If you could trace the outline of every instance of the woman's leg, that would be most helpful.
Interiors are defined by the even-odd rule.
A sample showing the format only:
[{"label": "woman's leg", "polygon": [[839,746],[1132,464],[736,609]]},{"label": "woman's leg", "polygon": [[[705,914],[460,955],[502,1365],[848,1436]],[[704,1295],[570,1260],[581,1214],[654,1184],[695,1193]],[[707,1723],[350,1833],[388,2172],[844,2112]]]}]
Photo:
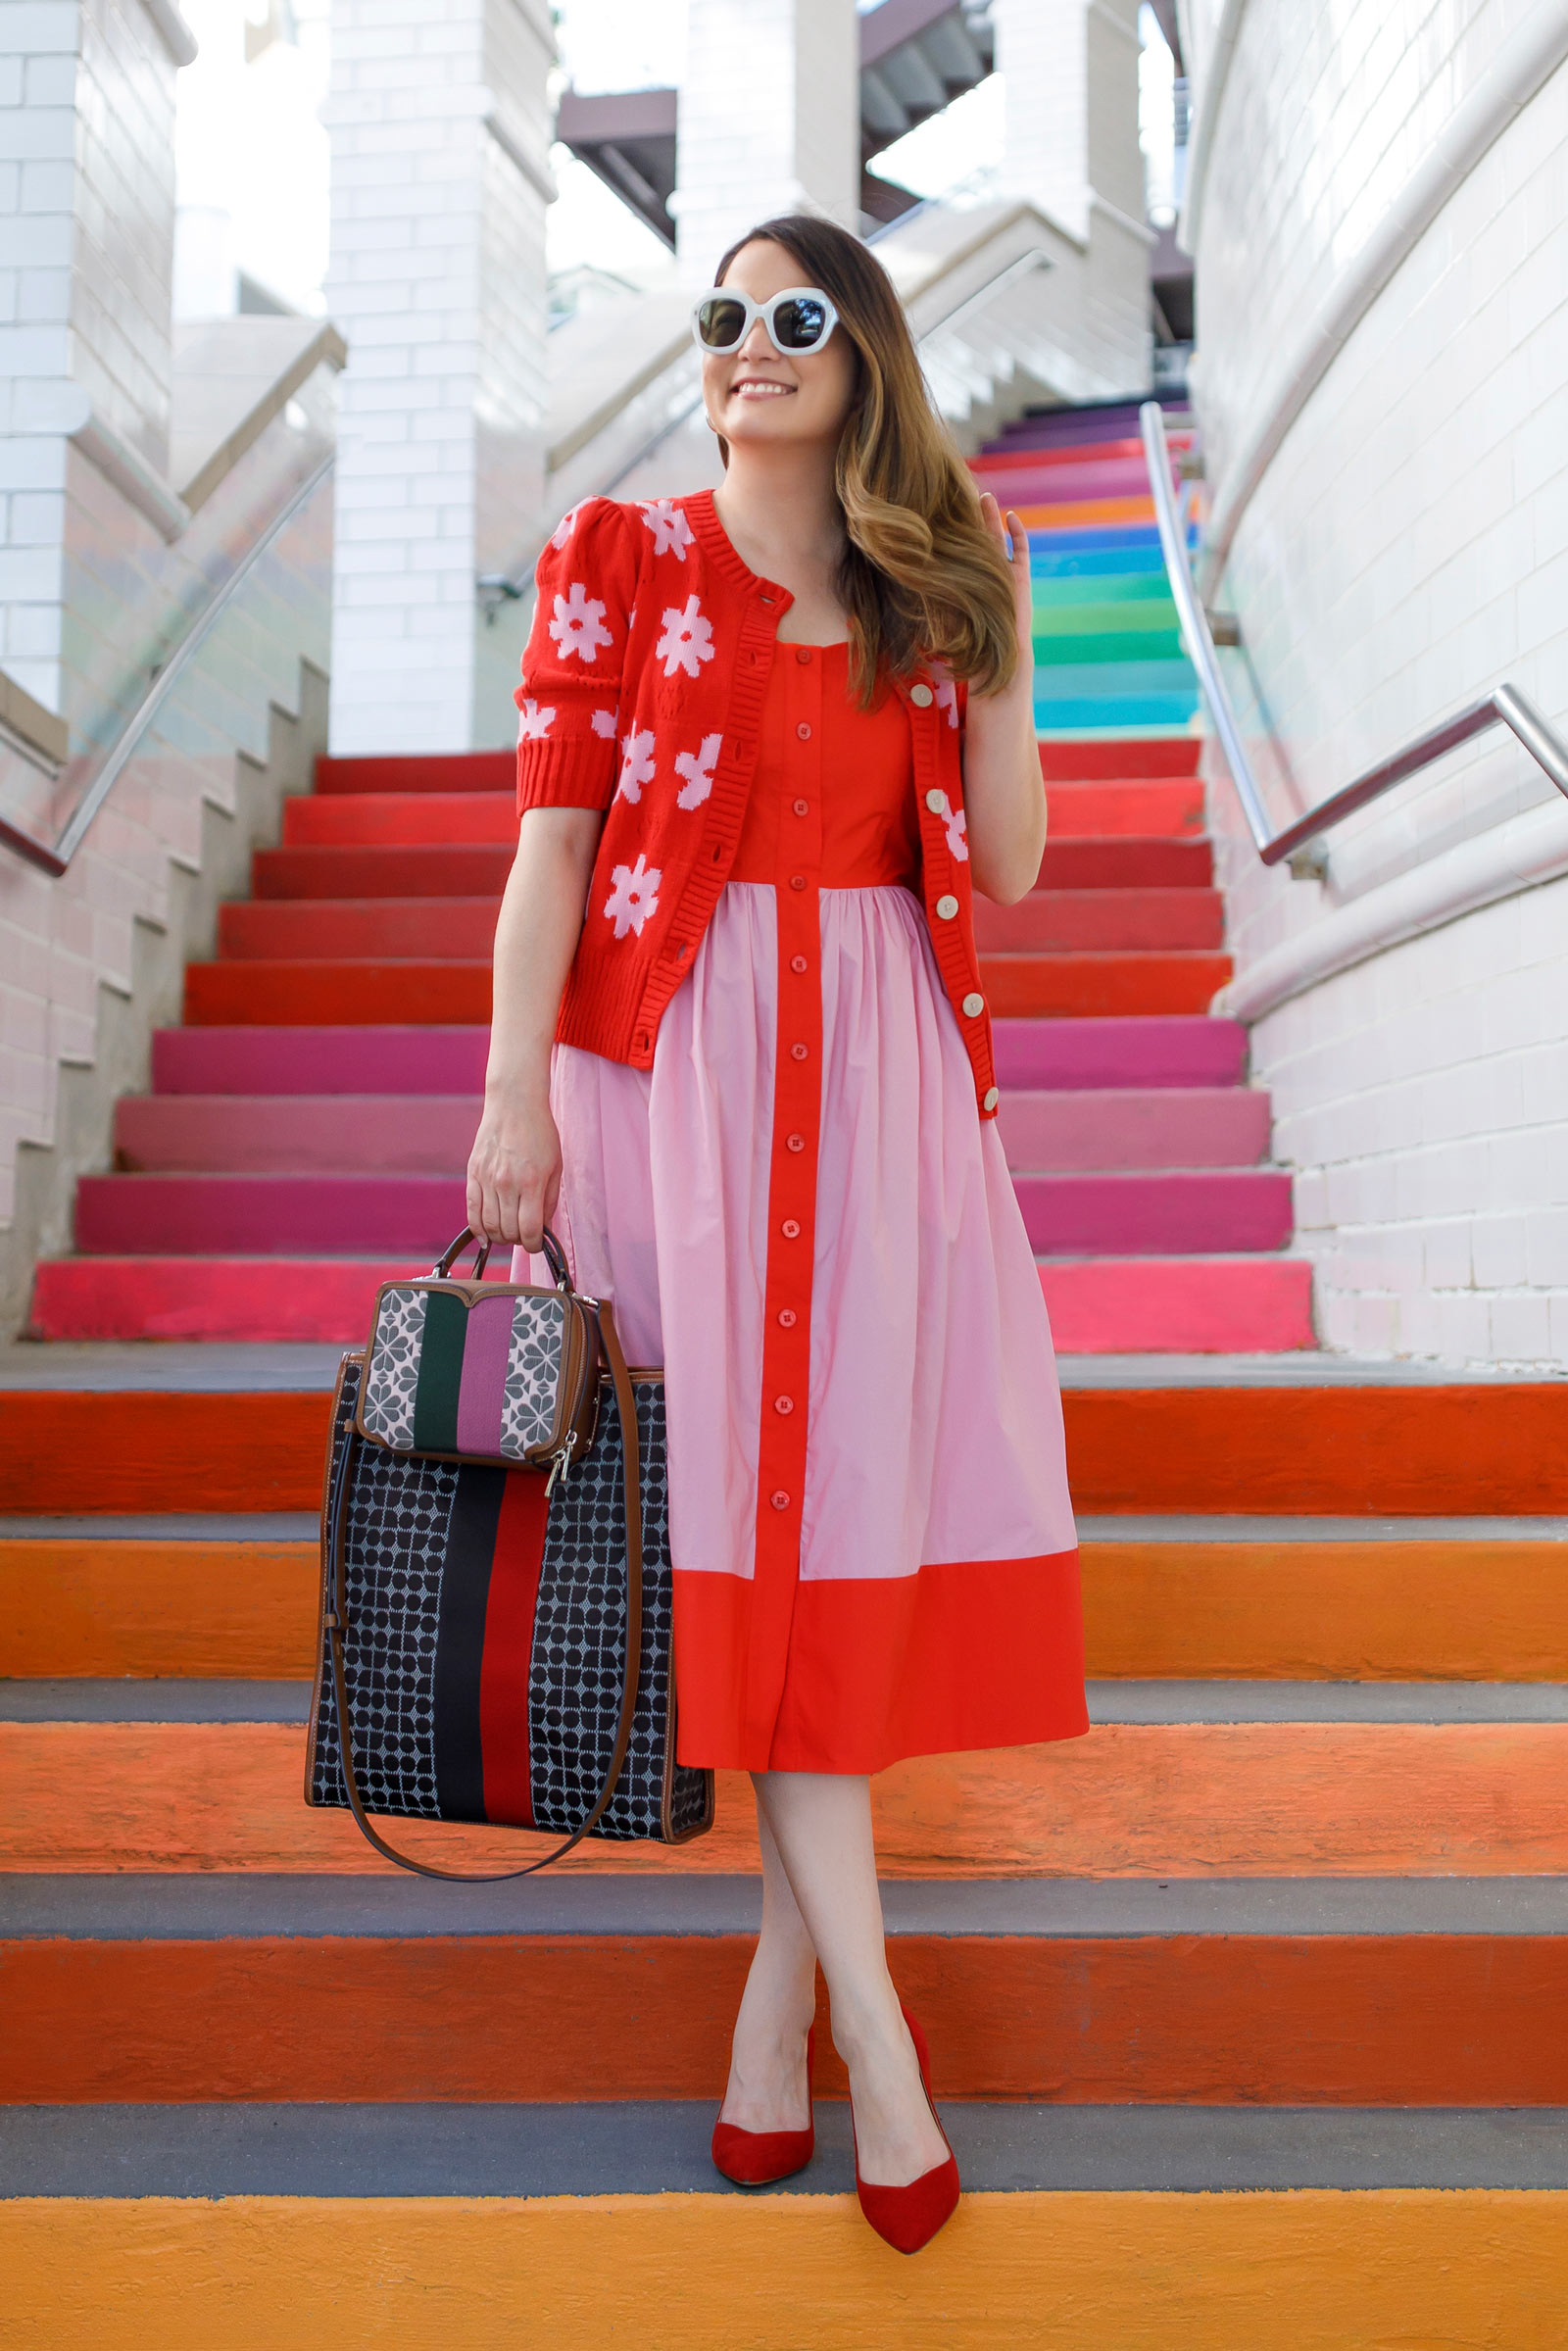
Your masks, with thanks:
[{"label": "woman's leg", "polygon": [[759,1796],[758,1823],[762,1863],[763,1896],[761,1931],[734,2029],[730,2074],[720,2113],[723,2121],[745,2130],[766,2132],[807,2129],[811,2117],[806,2066],[806,2038],[814,2014],[816,1954],[797,1905]]},{"label": "woman's leg", "polygon": [[948,2152],[921,2086],[918,2065],[888,1970],[873,1840],[868,1781],[864,1778],[824,1774],[754,1773],[760,1814],[764,1814],[805,1931],[822,1966],[830,1996],[834,2043],[850,2071],[861,2178],[885,2185],[905,2185],[944,2161]]}]

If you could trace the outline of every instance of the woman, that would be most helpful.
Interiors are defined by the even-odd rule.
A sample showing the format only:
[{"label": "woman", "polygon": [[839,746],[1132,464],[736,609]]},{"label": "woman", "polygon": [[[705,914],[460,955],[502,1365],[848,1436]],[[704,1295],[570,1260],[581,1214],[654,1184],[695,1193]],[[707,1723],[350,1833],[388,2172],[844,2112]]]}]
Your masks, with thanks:
[{"label": "woman", "polygon": [[520,841],[496,930],[494,1021],[483,1117],[468,1169],[469,1224],[531,1250],[554,1223],[585,1291],[612,1296],[629,1358],[665,1366],[680,1760],[754,1774],[763,1876],[763,1925],[738,2016],[714,2161],[748,2185],[787,2175],[810,2157],[809,2032],[819,1961],[851,2087],[861,2206],[887,2239],[911,2252],[949,2217],[959,2185],[886,1963],[868,1776],[902,1756],[1072,1737],[1086,1730],[1077,1569],[1052,1347],[1038,1279],[996,1130],[990,1029],[972,933],[970,886],[1011,904],[1036,881],[1047,822],[1032,714],[1030,569],[1021,522],[979,495],[929,402],[900,304],[875,259],[834,224],[795,216],[762,224],[731,251],[694,314],[707,412],[727,467],[720,491],[628,506],[593,499],[564,518],[538,564],[539,600],[518,692]]}]

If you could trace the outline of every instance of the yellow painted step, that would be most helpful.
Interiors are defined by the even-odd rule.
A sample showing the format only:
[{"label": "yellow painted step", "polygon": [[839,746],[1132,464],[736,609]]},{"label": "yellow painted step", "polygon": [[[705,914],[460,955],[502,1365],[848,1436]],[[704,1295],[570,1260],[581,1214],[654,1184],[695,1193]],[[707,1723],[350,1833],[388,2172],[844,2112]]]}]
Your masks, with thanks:
[{"label": "yellow painted step", "polygon": [[0,2206],[6,2344],[54,2351],[155,2345],[162,2351],[293,2351],[313,2343],[452,2351],[1559,2351],[1568,2336],[1568,2198],[1556,2191],[1401,2189],[1381,2191],[1014,2193],[969,2195],[946,2230],[913,2260],[881,2245],[847,2196],[673,2194],[567,2199],[227,2199],[20,2200]]}]

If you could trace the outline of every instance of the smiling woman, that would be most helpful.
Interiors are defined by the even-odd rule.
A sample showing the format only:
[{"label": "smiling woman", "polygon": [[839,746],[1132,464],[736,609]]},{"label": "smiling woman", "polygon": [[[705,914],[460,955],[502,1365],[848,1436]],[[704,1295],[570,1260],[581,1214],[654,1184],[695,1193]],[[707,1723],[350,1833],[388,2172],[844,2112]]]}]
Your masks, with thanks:
[{"label": "smiling woman", "polygon": [[753,1772],[764,1874],[763,1926],[740,2009],[713,2160],[750,2185],[798,2170],[811,2152],[808,2033],[820,1961],[852,2089],[862,2208],[888,2241],[912,2252],[953,2211],[958,2177],[923,2082],[924,2051],[888,1977],[870,1815],[869,1775],[901,1756],[1070,1738],[1086,1731],[1077,1563],[1051,1338],[1035,1266],[998,1137],[990,1023],[972,927],[972,889],[1008,901],[1032,887],[1045,842],[1045,804],[1033,728],[1028,551],[1020,523],[981,498],[928,400],[903,310],[873,256],[830,221],[797,217],[766,221],[730,252],[694,311],[707,414],[726,460],[719,490],[628,506],[593,499],[564,519],[539,562],[537,610],[518,691],[520,842],[496,936],[495,1008],[485,1111],[469,1169],[469,1224],[531,1250],[552,1217],[584,1290],[611,1297],[630,1355],[665,1367],[679,1760]]}]

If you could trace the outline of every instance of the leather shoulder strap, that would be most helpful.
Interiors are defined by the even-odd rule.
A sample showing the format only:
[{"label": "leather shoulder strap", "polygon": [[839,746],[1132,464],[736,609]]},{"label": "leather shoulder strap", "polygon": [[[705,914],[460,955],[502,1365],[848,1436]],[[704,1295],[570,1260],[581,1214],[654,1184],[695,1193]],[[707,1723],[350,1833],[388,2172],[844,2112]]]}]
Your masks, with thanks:
[{"label": "leather shoulder strap", "polygon": [[622,1440],[627,1574],[625,1669],[614,1748],[597,1801],[577,1829],[545,1857],[521,1868],[503,1871],[459,1871],[417,1859],[393,1847],[370,1823],[363,1803],[352,1754],[342,1639],[346,1615],[346,1534],[353,1462],[361,1440],[350,1423],[330,1493],[328,1534],[332,1570],[330,1600],[326,1616],[343,1777],[353,1818],[369,1843],[395,1865],[431,1879],[467,1883],[495,1883],[527,1877],[558,1862],[593,1830],[611,1800],[624,1761],[634,1717],[640,1671],[642,1637],[643,1568],[640,1451],[634,1394],[610,1303],[597,1304],[597,1318],[613,1384]]}]

